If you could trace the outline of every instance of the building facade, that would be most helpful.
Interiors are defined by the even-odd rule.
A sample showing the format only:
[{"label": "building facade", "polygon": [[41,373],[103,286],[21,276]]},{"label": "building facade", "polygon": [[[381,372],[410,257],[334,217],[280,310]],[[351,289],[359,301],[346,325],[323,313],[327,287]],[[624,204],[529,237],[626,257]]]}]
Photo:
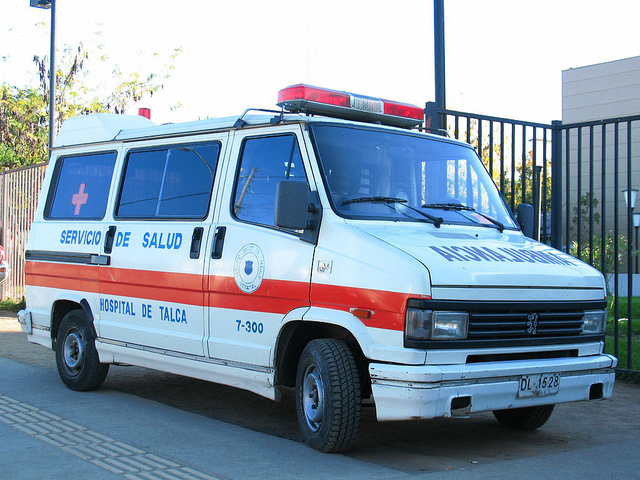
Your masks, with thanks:
[{"label": "building facade", "polygon": [[[618,235],[630,240],[636,249],[637,228],[628,222],[628,213],[624,190],[640,188],[640,120],[629,121],[630,116],[640,116],[640,56],[566,70],[562,72],[562,125],[577,124],[563,140],[565,155],[563,163],[563,176],[570,192],[568,199],[563,199],[567,215],[571,217],[569,232],[563,231],[569,243],[579,237],[583,244],[589,241],[589,237],[602,237],[603,228],[613,236]],[[594,206],[593,211],[597,221],[593,229],[589,228],[589,200]],[[635,207],[635,213],[640,213],[640,194]],[[619,122],[604,122],[615,118],[625,118]],[[577,220],[579,214],[582,218],[579,229]],[[631,175],[627,175],[631,164]]]}]

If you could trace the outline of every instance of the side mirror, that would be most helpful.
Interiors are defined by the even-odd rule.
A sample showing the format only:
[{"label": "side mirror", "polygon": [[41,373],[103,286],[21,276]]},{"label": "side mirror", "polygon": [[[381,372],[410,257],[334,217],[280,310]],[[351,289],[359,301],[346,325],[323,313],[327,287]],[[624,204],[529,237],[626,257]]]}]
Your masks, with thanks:
[{"label": "side mirror", "polygon": [[517,216],[518,222],[524,235],[530,238],[534,238],[534,209],[533,205],[527,204],[519,204],[517,211]]},{"label": "side mirror", "polygon": [[304,231],[302,239],[314,243],[316,242],[321,218],[321,209],[317,192],[310,192],[308,184],[305,182],[285,180],[279,183],[276,189],[275,208],[275,225],[281,228]]}]

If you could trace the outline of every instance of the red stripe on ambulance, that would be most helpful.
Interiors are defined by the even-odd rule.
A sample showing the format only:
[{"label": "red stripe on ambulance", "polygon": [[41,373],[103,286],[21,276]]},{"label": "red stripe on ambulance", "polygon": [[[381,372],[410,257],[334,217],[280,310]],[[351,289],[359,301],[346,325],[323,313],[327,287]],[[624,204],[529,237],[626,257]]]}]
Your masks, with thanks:
[{"label": "red stripe on ambulance", "polygon": [[295,308],[313,306],[344,311],[349,311],[354,308],[372,310],[372,317],[360,319],[367,326],[401,331],[404,327],[404,313],[408,294],[333,285],[311,285],[311,300],[309,299],[309,283],[268,279],[264,279],[259,289],[251,294],[244,293],[237,287],[234,277],[214,276],[203,277],[197,274],[185,274],[170,272],[146,271],[70,264],[26,261],[26,285],[133,298],[137,298],[208,307],[261,312],[284,315]]}]

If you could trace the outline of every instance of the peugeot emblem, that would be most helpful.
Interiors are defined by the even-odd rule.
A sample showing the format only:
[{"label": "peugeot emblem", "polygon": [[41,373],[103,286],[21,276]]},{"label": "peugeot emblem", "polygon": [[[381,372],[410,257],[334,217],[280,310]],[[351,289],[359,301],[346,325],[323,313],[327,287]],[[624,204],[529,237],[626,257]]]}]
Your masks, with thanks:
[{"label": "peugeot emblem", "polygon": [[537,333],[539,314],[535,313],[531,314],[527,314],[527,334],[534,336],[537,334]]}]

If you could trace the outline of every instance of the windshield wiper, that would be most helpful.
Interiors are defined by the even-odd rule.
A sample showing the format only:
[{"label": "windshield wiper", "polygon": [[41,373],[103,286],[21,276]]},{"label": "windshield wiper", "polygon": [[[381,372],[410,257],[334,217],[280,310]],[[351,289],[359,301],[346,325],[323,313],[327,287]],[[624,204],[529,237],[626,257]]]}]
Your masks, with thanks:
[{"label": "windshield wiper", "polygon": [[422,211],[412,206],[407,204],[407,200],[403,198],[378,196],[370,196],[368,197],[360,197],[346,200],[341,203],[341,207],[353,203],[364,203],[368,202],[373,203],[385,203],[383,204],[402,203],[407,208],[419,214],[432,222],[437,229],[444,221],[442,217],[437,217]]},{"label": "windshield wiper", "polygon": [[473,212],[487,220],[497,227],[501,233],[504,231],[505,227],[503,223],[497,220],[490,216],[478,211],[472,207],[456,203],[435,203],[431,204],[426,204],[421,207],[424,208],[430,208],[447,210],[456,211],[468,211]]},{"label": "windshield wiper", "polygon": [[457,203],[453,203],[431,203],[422,205],[422,208],[430,208],[448,210],[461,210],[471,208],[461,204]]},{"label": "windshield wiper", "polygon": [[354,203],[399,203],[406,202],[406,200],[401,198],[394,197],[376,196],[370,196],[366,197],[361,197],[344,200],[340,205],[343,206]]}]

